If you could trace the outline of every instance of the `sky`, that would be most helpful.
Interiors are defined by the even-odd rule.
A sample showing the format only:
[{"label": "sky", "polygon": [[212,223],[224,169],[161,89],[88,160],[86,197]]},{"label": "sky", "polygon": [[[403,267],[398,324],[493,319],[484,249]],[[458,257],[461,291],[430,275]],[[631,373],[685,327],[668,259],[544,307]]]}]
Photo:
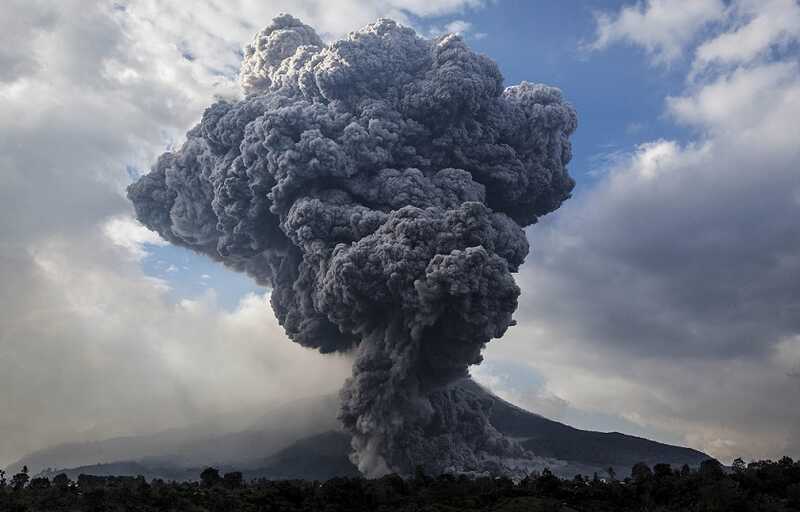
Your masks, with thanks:
[{"label": "sky", "polygon": [[346,356],[322,356],[288,341],[267,303],[267,289],[203,257],[166,244],[135,221],[123,190],[164,151],[176,147],[214,98],[240,96],[236,77],[243,45],[278,12],[292,12],[330,41],[386,15],[428,36],[459,31],[471,47],[494,58],[509,85],[525,80],[558,86],[580,115],[570,172],[578,183],[572,200],[528,230],[532,251],[516,278],[522,290],[516,326],[486,347],[484,364],[472,368],[474,378],[518,405],[581,428],[624,432],[700,449],[726,462],[800,454],[800,222],[800,148],[796,123],[800,116],[800,5],[794,0],[651,0],[638,2],[471,0],[214,1],[66,1],[7,0],[0,10],[0,233],[0,466],[51,444],[157,431],[223,417],[227,428],[238,428],[274,404],[338,389],[350,370]]}]

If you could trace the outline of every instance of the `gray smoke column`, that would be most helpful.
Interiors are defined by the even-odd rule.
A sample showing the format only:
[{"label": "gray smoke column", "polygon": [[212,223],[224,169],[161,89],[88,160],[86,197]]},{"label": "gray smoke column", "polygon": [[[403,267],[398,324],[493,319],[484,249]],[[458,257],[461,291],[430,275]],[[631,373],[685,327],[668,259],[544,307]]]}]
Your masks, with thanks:
[{"label": "gray smoke column", "polygon": [[180,150],[163,154],[149,173],[128,188],[139,220],[172,243],[198,251],[271,287],[271,305],[291,340],[322,352],[355,351],[353,373],[342,391],[341,421],[353,438],[353,461],[369,477],[393,471],[408,475],[419,464],[429,471],[506,471],[510,461],[531,456],[502,436],[487,422],[487,404],[451,383],[467,375],[469,365],[480,363],[482,347],[510,327],[520,291],[512,277],[530,250],[523,228],[560,206],[575,185],[565,167],[572,154],[569,139],[577,124],[575,111],[555,88],[525,82],[507,88],[494,61],[472,52],[456,34],[428,40],[385,18],[326,46],[311,27],[288,15],[278,16],[245,50],[240,79],[246,97],[239,102],[220,101],[209,107]]}]

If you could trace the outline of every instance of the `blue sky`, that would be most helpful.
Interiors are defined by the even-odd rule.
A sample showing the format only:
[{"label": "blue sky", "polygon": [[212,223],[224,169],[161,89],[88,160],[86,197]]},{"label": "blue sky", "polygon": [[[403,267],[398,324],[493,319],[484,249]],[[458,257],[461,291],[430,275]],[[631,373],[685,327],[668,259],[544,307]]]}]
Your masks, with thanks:
[{"label": "blue sky", "polygon": [[577,426],[627,432],[701,449],[724,460],[800,455],[800,412],[794,404],[800,387],[800,180],[796,123],[800,113],[800,5],[796,0],[640,0],[636,1],[382,0],[149,1],[145,0],[35,2],[12,0],[0,4],[0,31],[16,43],[0,49],[0,309],[0,466],[32,450],[61,442],[104,438],[193,424],[215,415],[243,419],[277,402],[337,389],[351,370],[347,360],[321,356],[289,342],[267,303],[266,289],[206,258],[166,244],[136,222],[123,189],[165,150],[179,144],[215,96],[241,96],[236,74],[243,46],[280,11],[290,11],[330,41],[388,15],[429,36],[450,27],[463,33],[470,46],[495,60],[509,85],[525,80],[558,86],[579,113],[570,172],[577,182],[573,199],[528,230],[532,251],[515,279],[522,289],[515,327],[485,349],[485,363],[472,369],[474,377],[514,403]]},{"label": "blue sky", "polygon": [[624,2],[587,1],[545,2],[510,1],[497,3],[478,11],[472,11],[464,18],[474,24],[472,32],[488,34],[482,38],[468,37],[471,47],[495,59],[509,85],[525,80],[558,86],[579,112],[579,128],[573,139],[574,156],[570,169],[578,184],[576,195],[591,182],[591,172],[601,166],[604,156],[615,151],[630,151],[636,144],[656,138],[682,138],[687,136],[686,130],[664,118],[664,98],[681,90],[688,61],[678,62],[670,69],[654,69],[640,48],[630,45],[619,45],[598,52],[585,48],[593,41],[596,31],[595,13],[602,10],[611,10]]}]

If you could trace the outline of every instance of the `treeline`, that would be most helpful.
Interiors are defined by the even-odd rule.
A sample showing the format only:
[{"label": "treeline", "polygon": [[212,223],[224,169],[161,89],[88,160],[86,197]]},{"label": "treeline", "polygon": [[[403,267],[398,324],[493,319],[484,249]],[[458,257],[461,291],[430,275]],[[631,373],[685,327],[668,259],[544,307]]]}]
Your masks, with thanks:
[{"label": "treeline", "polygon": [[371,480],[360,478],[335,478],[324,482],[299,480],[259,480],[244,482],[240,472],[221,474],[216,469],[206,468],[197,482],[167,482],[157,479],[148,482],[142,477],[104,477],[81,475],[75,482],[62,474],[52,478],[29,478],[26,470],[9,478],[0,472],[0,512],[42,511],[114,511],[236,512],[263,511],[467,511],[477,510],[549,512],[592,511],[720,511],[731,512],[800,510],[800,463],[786,457],[777,462],[764,461],[745,464],[738,459],[730,470],[713,460],[704,461],[696,471],[685,466],[678,471],[663,463],[651,468],[642,463],[635,465],[629,477],[622,479],[577,476],[571,480],[559,479],[547,470],[516,482],[506,478],[499,478],[444,475],[429,477],[418,471],[415,477],[406,479],[393,475]]}]

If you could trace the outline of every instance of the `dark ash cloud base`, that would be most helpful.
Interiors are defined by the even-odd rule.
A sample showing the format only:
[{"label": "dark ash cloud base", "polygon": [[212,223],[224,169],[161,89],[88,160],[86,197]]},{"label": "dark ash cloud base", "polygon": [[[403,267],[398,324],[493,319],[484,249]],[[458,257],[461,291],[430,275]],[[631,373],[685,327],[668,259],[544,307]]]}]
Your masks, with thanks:
[{"label": "dark ash cloud base", "polygon": [[559,207],[575,186],[565,167],[571,156],[569,137],[577,126],[576,114],[557,89],[525,82],[505,89],[496,63],[471,51],[457,35],[427,40],[389,20],[380,20],[326,47],[312,28],[285,14],[259,33],[246,49],[240,79],[246,98],[237,102],[220,101],[209,107],[180,150],[163,154],[149,173],[128,188],[139,220],[170,242],[205,254],[272,287],[271,305],[291,340],[324,353],[355,350],[353,373],[342,391],[341,421],[353,438],[353,460],[367,476],[393,471],[408,475],[419,464],[428,471],[509,472],[513,460],[534,459],[488,424],[485,405],[447,385],[467,374],[468,365],[480,363],[482,347],[510,327],[520,291],[510,273],[516,272],[530,249],[522,228]]}]

